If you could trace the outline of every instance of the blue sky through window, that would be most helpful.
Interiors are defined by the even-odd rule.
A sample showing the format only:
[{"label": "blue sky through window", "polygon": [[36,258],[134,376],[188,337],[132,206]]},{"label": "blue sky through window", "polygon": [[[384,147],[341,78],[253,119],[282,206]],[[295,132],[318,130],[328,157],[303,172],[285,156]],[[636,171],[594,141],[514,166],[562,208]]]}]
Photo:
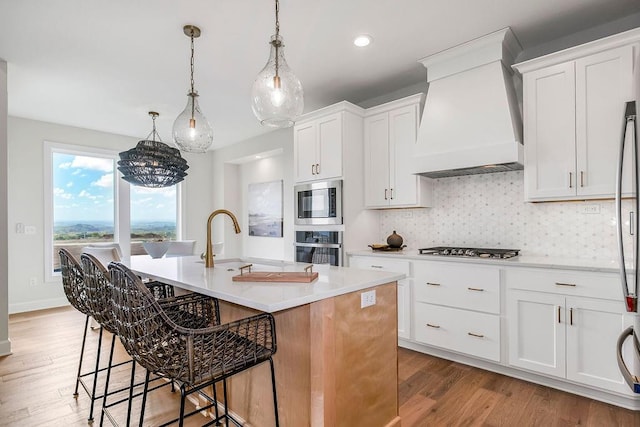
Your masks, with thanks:
[{"label": "blue sky through window", "polygon": [[[110,158],[93,157],[53,152],[53,189],[54,223],[98,221],[114,224],[114,178],[117,174],[114,160]],[[142,222],[176,222],[176,186],[156,189],[131,186],[131,224]]]}]

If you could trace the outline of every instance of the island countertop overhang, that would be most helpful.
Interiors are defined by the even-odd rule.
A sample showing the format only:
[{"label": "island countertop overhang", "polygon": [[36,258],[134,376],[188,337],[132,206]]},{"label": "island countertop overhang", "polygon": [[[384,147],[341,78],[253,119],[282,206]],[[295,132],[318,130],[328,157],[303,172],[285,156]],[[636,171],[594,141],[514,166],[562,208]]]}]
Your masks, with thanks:
[{"label": "island countertop overhang", "polygon": [[214,297],[229,302],[262,311],[273,313],[341,295],[366,289],[405,278],[405,274],[383,271],[376,271],[326,265],[314,265],[313,270],[319,273],[318,279],[310,283],[258,282],[232,282],[232,276],[240,274],[239,267],[251,263],[254,271],[302,271],[310,264],[251,258],[237,258],[216,260],[215,268],[205,268],[203,260],[196,256],[153,259],[146,254],[132,257],[122,262],[139,275],[170,284],[183,289]]}]

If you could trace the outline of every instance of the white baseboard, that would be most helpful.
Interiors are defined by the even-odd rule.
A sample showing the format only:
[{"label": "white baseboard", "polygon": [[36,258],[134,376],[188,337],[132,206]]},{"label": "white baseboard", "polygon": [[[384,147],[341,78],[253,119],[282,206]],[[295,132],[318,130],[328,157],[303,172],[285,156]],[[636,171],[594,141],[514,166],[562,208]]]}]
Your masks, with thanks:
[{"label": "white baseboard", "polygon": [[11,349],[11,342],[9,339],[2,341],[0,341],[0,356],[6,356],[12,354]]},{"label": "white baseboard", "polygon": [[42,300],[38,300],[22,303],[9,304],[8,310],[9,314],[13,314],[32,311],[45,309],[65,306],[69,305],[68,300],[64,297],[55,298]]}]

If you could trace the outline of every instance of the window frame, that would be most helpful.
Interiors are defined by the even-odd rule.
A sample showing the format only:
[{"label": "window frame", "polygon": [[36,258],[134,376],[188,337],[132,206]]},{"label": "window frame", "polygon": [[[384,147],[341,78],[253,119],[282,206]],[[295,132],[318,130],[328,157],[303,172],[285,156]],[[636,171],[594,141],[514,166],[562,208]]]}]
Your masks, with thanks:
[{"label": "window frame", "polygon": [[[101,148],[48,141],[44,141],[44,259],[44,283],[58,283],[61,277],[60,272],[54,272],[52,263],[53,255],[53,216],[54,212],[53,203],[53,154],[58,153],[84,156],[109,158],[114,160],[114,241],[119,243],[123,253],[123,257],[128,258],[131,252],[131,229],[130,206],[131,197],[130,184],[121,178],[122,174],[117,170],[117,163],[119,156],[117,151]],[[182,239],[183,221],[183,201],[181,183],[176,185],[176,239]]]}]

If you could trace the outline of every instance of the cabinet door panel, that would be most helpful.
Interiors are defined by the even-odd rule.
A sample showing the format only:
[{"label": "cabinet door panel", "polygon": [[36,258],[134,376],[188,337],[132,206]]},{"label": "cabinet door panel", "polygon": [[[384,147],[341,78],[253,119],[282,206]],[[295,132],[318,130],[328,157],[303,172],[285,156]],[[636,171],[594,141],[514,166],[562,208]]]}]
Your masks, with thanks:
[{"label": "cabinet door panel", "polygon": [[318,131],[318,156],[317,161],[319,170],[316,179],[323,179],[339,177],[342,175],[342,114],[338,113],[317,121]]},{"label": "cabinet door panel", "polygon": [[381,207],[389,205],[389,154],[390,156],[388,136],[389,128],[389,117],[387,113],[383,113],[378,115],[366,118],[364,121],[364,153],[365,157],[364,161],[365,181],[365,205],[369,207]]},{"label": "cabinet door panel", "polygon": [[418,176],[408,172],[408,166],[412,158],[417,137],[417,120],[418,112],[416,106],[408,106],[389,112],[389,148],[390,180],[391,198],[390,202],[391,206],[413,205],[417,203]]},{"label": "cabinet door panel", "polygon": [[309,123],[297,126],[296,125],[294,139],[295,174],[295,178],[297,182],[317,179],[314,173],[316,160],[316,127],[313,123]]},{"label": "cabinet door panel", "polygon": [[[629,45],[576,60],[576,136],[577,170],[578,178],[577,195],[608,196],[615,194],[615,183],[618,149],[625,106],[625,102],[632,99],[631,87],[633,63],[633,46]],[[629,183],[623,191],[630,192],[630,168],[626,168],[628,177],[623,182]]]},{"label": "cabinet door panel", "polygon": [[[562,296],[515,290],[507,293],[507,306],[509,361],[510,365],[560,377],[565,377],[565,326],[563,322],[564,317],[564,297]],[[559,309],[561,318],[559,322]]]},{"label": "cabinet door panel", "polygon": [[567,297],[566,306],[570,313],[567,325],[567,378],[574,381],[623,393],[632,394],[624,380],[618,368],[616,354],[616,345],[618,336],[628,325],[625,309],[622,301],[618,302],[581,298]]},{"label": "cabinet door panel", "polygon": [[398,318],[398,338],[411,339],[411,303],[410,292],[411,294],[410,280],[406,279],[397,282],[397,296]]},{"label": "cabinet door panel", "polygon": [[523,86],[524,95],[525,137],[525,189],[527,199],[540,199],[576,195],[575,153],[575,84],[574,63],[570,62],[535,71],[525,74]]}]

